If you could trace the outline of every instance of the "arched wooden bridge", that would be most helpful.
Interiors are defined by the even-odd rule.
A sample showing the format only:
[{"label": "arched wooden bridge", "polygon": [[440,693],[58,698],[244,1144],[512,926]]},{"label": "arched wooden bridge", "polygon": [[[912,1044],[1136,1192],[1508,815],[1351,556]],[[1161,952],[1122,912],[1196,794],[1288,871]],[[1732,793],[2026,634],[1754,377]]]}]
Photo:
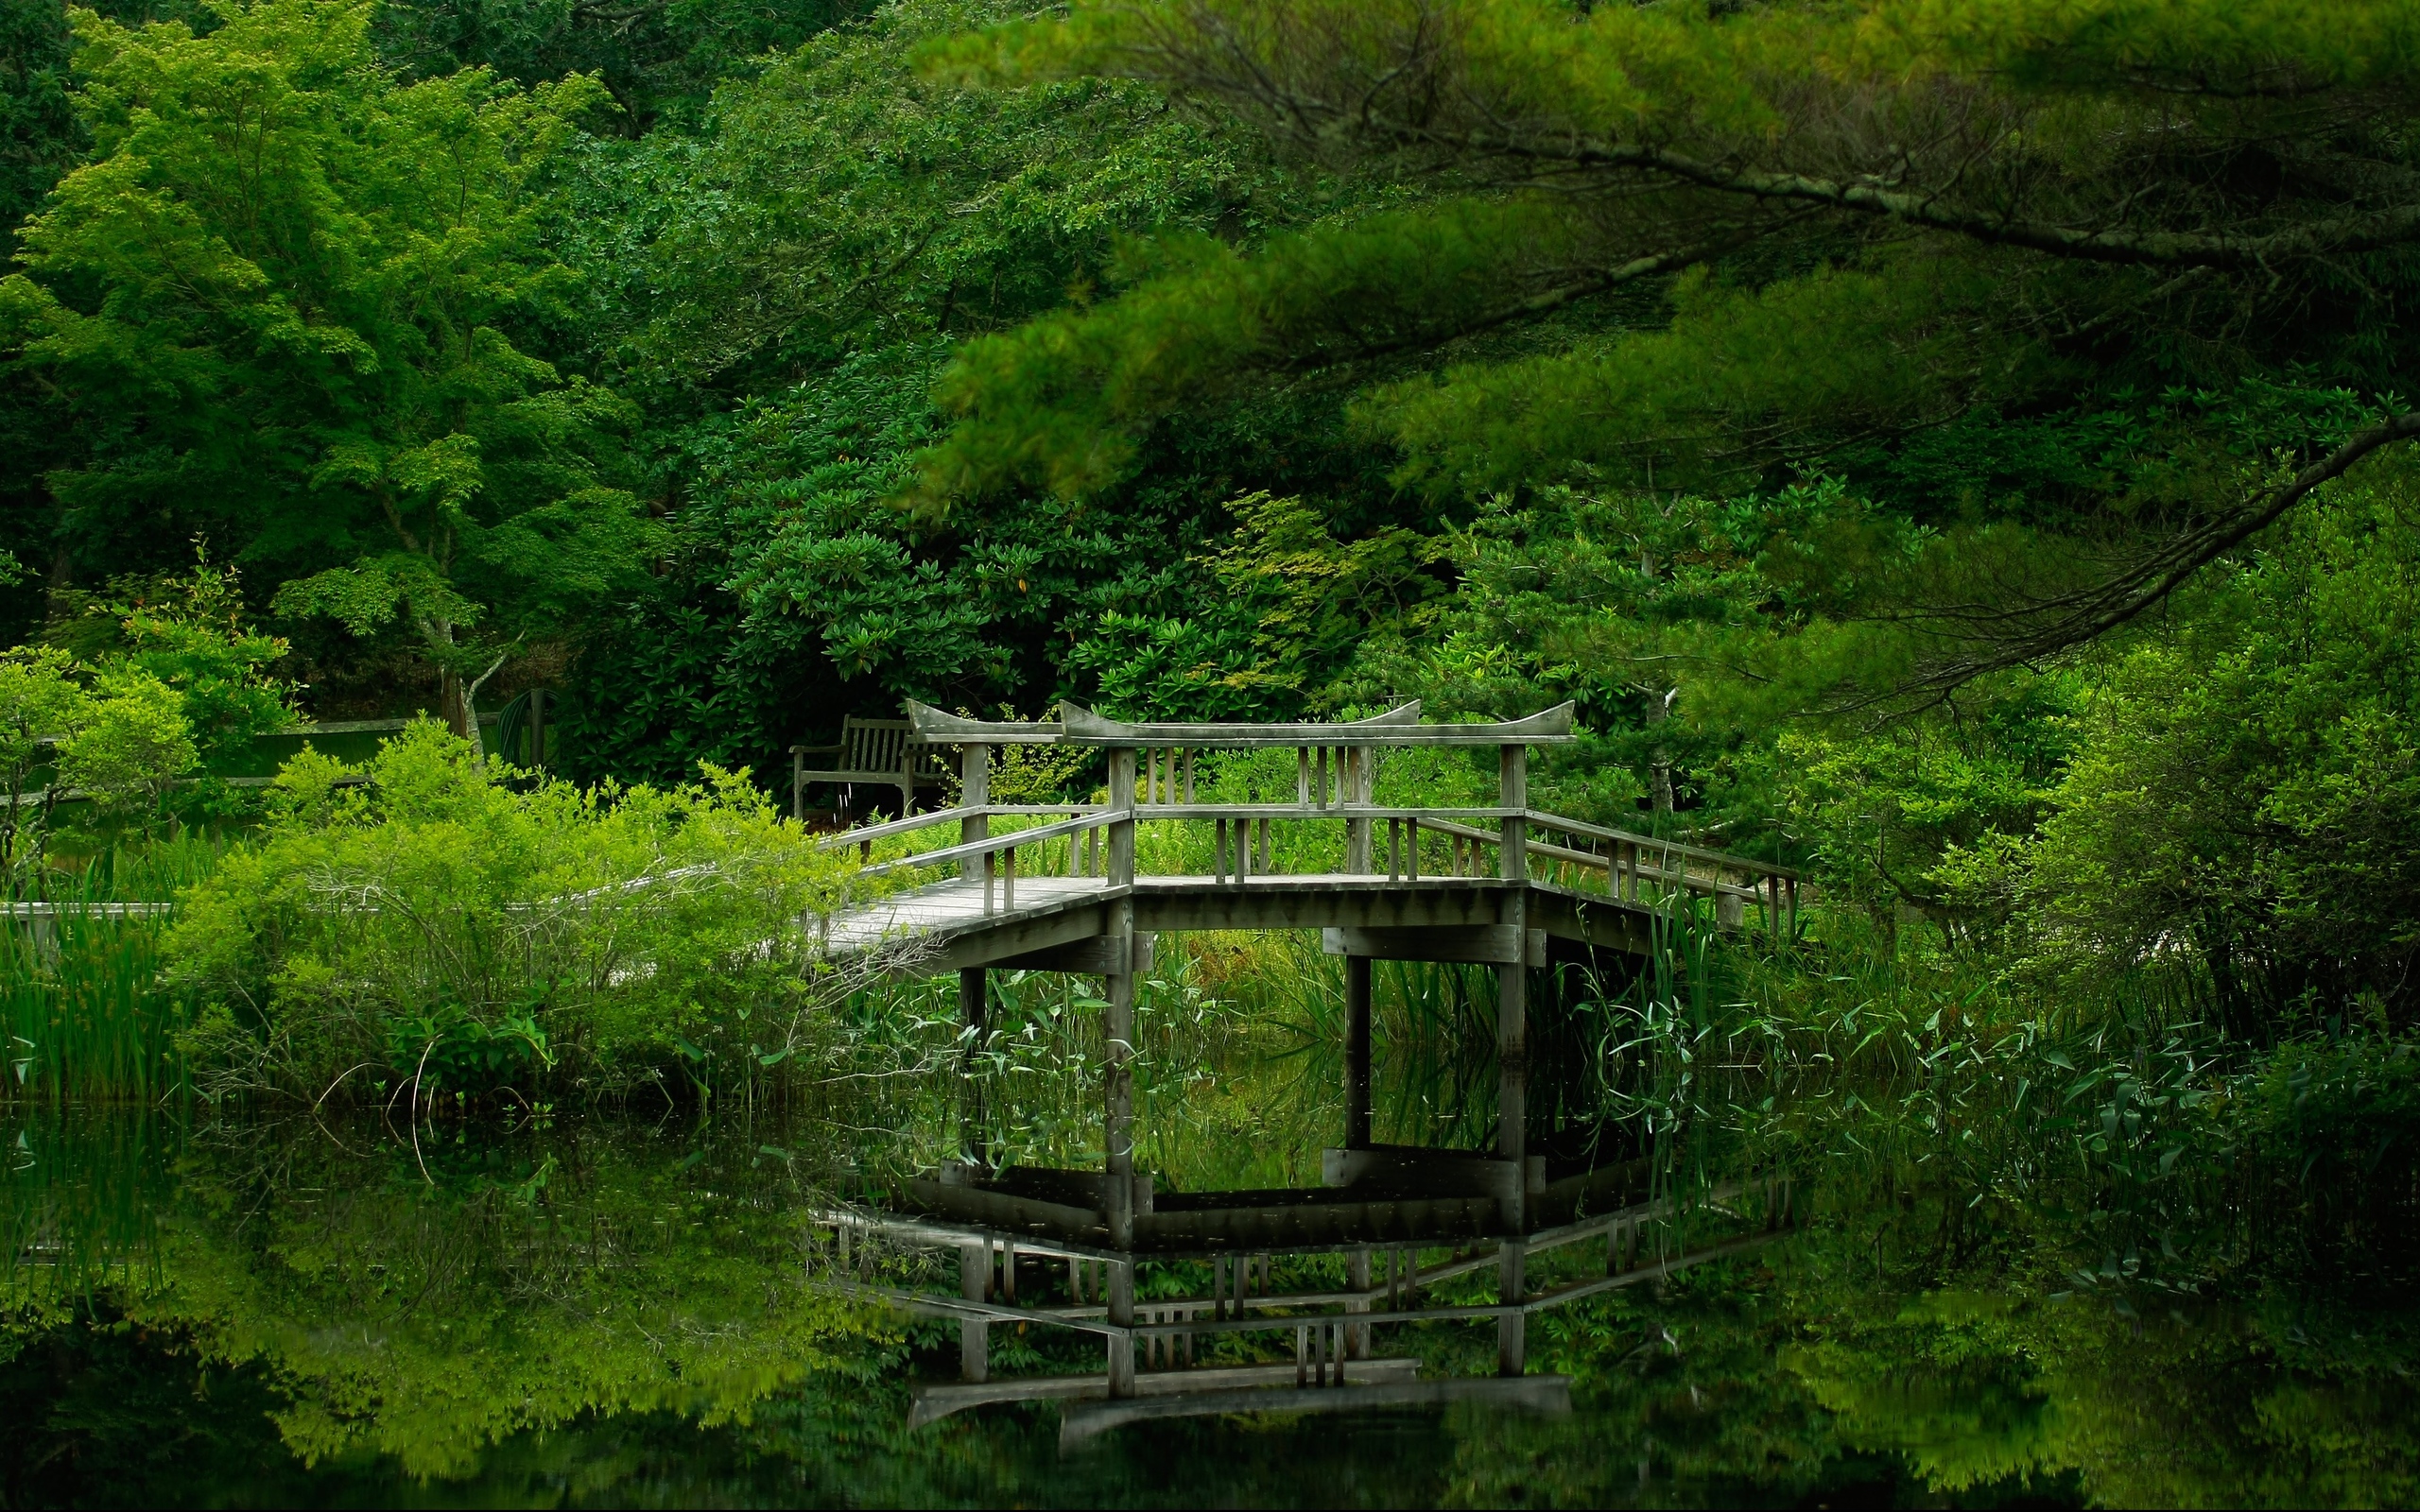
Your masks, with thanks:
[{"label": "arched wooden bridge", "polygon": [[[988,1322],[1058,1322],[1109,1334],[1108,1396],[1133,1395],[1136,1342],[1192,1329],[1135,1319],[1132,1263],[1139,1256],[1210,1258],[1217,1276],[1275,1250],[1345,1250],[1366,1293],[1372,1255],[1439,1244],[1492,1244],[1501,1296],[1495,1308],[1504,1374],[1522,1375],[1524,1318],[1540,1304],[1523,1286],[1523,1256],[1533,1246],[1637,1231],[1640,1172],[1613,1167],[1560,1173],[1540,1170],[1526,1149],[1528,969],[1561,960],[1651,950],[1662,919],[1684,908],[1714,927],[1788,937],[1796,931],[1797,874],[1769,863],[1564,818],[1528,805],[1529,749],[1571,742],[1571,705],[1499,723],[1421,723],[1415,702],[1365,721],[1329,724],[1121,724],[1069,703],[1052,723],[985,723],[910,704],[913,744],[959,751],[960,805],[848,832],[832,842],[864,847],[867,875],[944,868],[956,874],[838,912],[823,925],[831,956],[888,957],[899,971],[959,973],[961,1012],[981,1027],[990,969],[1065,971],[1104,980],[1103,1169],[1091,1172],[951,1168],[900,1194],[908,1215],[835,1217],[842,1235],[884,1229],[914,1243],[957,1245],[967,1287],[959,1299],[895,1298],[962,1321],[969,1379],[981,1382]],[[1314,929],[1345,962],[1347,1116],[1320,1190],[1159,1196],[1132,1170],[1131,1059],[1134,983],[1160,931]],[[1499,1124],[1493,1153],[1376,1146],[1370,1138],[1370,964],[1376,959],[1488,963],[1498,971]],[[1380,755],[1390,749],[1490,747],[1498,752],[1495,803],[1460,807],[1388,805],[1374,800]],[[1100,747],[1109,770],[1105,803],[1012,806],[989,802],[994,749],[1016,744]],[[1294,751],[1292,802],[1197,801],[1197,752]],[[1098,1305],[1046,1314],[1013,1304],[1018,1255],[1101,1266]],[[942,845],[873,863],[875,843],[940,832]],[[1249,1326],[1214,1296],[1182,1315],[1227,1328]],[[1138,834],[1150,828],[1149,852],[1172,869],[1138,869]],[[1366,1349],[1367,1325],[1348,1332]]]}]

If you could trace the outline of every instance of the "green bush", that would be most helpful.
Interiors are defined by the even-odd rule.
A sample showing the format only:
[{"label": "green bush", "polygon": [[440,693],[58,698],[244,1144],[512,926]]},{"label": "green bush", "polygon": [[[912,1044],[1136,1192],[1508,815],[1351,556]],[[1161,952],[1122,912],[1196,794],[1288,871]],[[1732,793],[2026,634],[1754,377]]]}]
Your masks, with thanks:
[{"label": "green bush", "polygon": [[806,917],[829,907],[849,864],[821,851],[741,775],[706,768],[704,782],[669,790],[532,780],[477,760],[468,743],[423,720],[356,768],[307,749],[279,775],[266,835],[185,894],[167,943],[170,979],[194,988],[200,1012],[184,1043],[205,1091],[278,1089],[314,1094],[349,1077],[360,1092],[412,1080],[415,1091],[479,1092],[502,1086],[610,1092],[676,1069],[700,1090],[780,1065],[817,1040],[819,976]]}]

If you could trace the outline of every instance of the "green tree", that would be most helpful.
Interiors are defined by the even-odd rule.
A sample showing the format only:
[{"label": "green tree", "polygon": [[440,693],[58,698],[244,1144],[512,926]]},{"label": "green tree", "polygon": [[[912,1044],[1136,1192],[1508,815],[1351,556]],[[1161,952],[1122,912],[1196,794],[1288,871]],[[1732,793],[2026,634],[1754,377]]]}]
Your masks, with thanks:
[{"label": "green tree", "polygon": [[82,730],[92,716],[92,698],[72,677],[73,660],[63,650],[35,646],[0,654],[0,770],[6,770],[8,807],[0,821],[0,874],[10,897],[22,896],[30,878],[39,870],[54,799],[51,782],[37,794],[32,785],[38,770],[51,763],[53,742]]},{"label": "green tree", "polygon": [[[1808,461],[1885,471],[1903,441],[1958,421],[2118,412],[2135,422],[2120,464],[2047,499],[1902,488],[1891,504],[1942,527],[1913,569],[1876,582],[1863,611],[1915,651],[1887,659],[1864,693],[1939,689],[2060,652],[2131,621],[2370,451],[2420,432],[2420,416],[2387,413],[2375,396],[2407,388],[2400,306],[2377,295],[2411,284],[2420,220],[2405,177],[2415,58],[2407,9],[1950,3],[1570,8],[1539,0],[1415,0],[1377,6],[1227,0],[1206,6],[1106,3],[998,28],[931,51],[941,73],[993,83],[1129,77],[1253,129],[1309,171],[1402,186],[1401,202],[1374,215],[1364,206],[1237,248],[1176,237],[1129,263],[1117,296],[966,347],[941,388],[957,427],[925,460],[924,496],[937,506],[1028,485],[1082,496],[1115,486],[1169,418],[1306,371],[1357,389],[1357,414],[1409,484],[1453,492],[1587,480],[1743,491]],[[2248,375],[2272,384],[2278,403],[2196,405],[2179,395],[2229,396]]]},{"label": "green tree", "polygon": [[614,5],[565,4],[559,0],[388,0],[376,12],[374,33],[381,58],[410,77],[429,77],[480,66],[528,86],[578,73],[596,76],[621,108],[620,122],[634,136],[662,123],[687,127],[704,112],[713,90],[727,78],[752,71],[769,52],[795,47],[817,33],[873,9],[869,0],[757,0],[741,6],[703,0],[630,0]]},{"label": "green tree", "polygon": [[520,637],[559,631],[576,607],[637,577],[655,539],[631,495],[614,483],[629,406],[517,345],[558,309],[570,274],[541,247],[533,176],[571,138],[597,91],[579,79],[521,92],[479,69],[404,86],[373,58],[364,0],[229,0],[205,36],[177,22],[134,28],[79,14],[78,107],[95,147],[24,232],[23,272],[0,283],[0,346],[67,395],[87,455],[51,478],[66,528],[102,538],[174,526],[240,543],[241,558],[291,577],[279,601],[287,613],[332,615],[359,636],[400,622],[442,679],[448,712],[470,731],[475,685]]}]

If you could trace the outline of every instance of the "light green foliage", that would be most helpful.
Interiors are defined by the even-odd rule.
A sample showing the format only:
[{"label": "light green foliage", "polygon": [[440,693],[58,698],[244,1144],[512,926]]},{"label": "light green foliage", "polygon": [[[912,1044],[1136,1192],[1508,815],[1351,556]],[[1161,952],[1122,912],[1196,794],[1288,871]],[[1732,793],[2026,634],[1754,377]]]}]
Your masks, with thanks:
[{"label": "light green foliage", "polygon": [[185,896],[168,943],[174,976],[199,994],[205,1013],[189,1044],[204,1085],[319,1091],[366,1061],[375,1081],[419,1080],[416,1094],[433,1093],[431,1066],[448,1077],[441,1090],[480,1091],[518,1078],[524,1091],[558,1084],[602,1092],[670,1071],[707,1086],[742,1077],[823,1041],[804,915],[827,904],[844,868],[813,847],[740,776],[709,771],[702,786],[582,789],[554,779],[510,785],[459,740],[423,721],[358,770],[308,751],[281,772],[270,833]]},{"label": "light green foliage", "polygon": [[2065,761],[2078,737],[2066,705],[2082,696],[2077,679],[2029,679],[2013,686],[1986,690],[1932,718],[1900,722],[1876,734],[1844,739],[1786,730],[1775,741],[1766,773],[1806,856],[1824,876],[1829,898],[1871,909],[1887,928],[1905,908],[1932,918],[1961,942],[1973,942],[2007,920],[2016,902],[1977,885],[1978,857],[1996,855],[2027,836],[2052,807]]},{"label": "light green foliage", "polygon": [[1027,484],[1066,498],[1097,493],[1132,473],[1150,426],[1191,404],[1234,400],[1246,374],[1259,365],[1321,366],[1423,347],[1503,304],[1510,291],[1533,286],[1584,256],[1565,225],[1530,207],[1467,203],[1424,213],[1381,214],[1273,237],[1258,258],[1207,236],[1171,236],[1129,248],[1108,275],[1116,299],[1086,303],[965,346],[937,387],[937,399],[958,422],[925,459],[919,497],[931,508]]},{"label": "light green foliage", "polygon": [[108,809],[159,812],[173,783],[197,767],[200,757],[185,716],[186,698],[172,687],[137,672],[111,670],[97,675],[91,719],[60,743],[56,781],[90,795]]},{"label": "light green foliage", "polygon": [[1311,705],[1350,660],[1375,652],[1371,642],[1418,639],[1426,630],[1440,585],[1426,571],[1445,556],[1441,542],[1400,528],[1381,530],[1360,540],[1340,541],[1316,509],[1298,499],[1271,499],[1263,492],[1235,501],[1236,529],[1215,551],[1193,559],[1209,586],[1195,615],[1184,619],[1111,610],[1068,662],[1098,680],[1102,707],[1124,716],[1209,719],[1284,715]]},{"label": "light green foliage", "polygon": [[97,611],[116,619],[117,645],[98,656],[98,665],[112,673],[147,677],[174,691],[201,763],[238,754],[258,737],[289,730],[298,722],[291,685],[272,669],[287,655],[288,644],[250,623],[235,570],[213,564],[204,553],[189,574],[152,584],[148,592],[109,603]]},{"label": "light green foliage", "polygon": [[[515,335],[562,310],[570,276],[541,249],[533,179],[597,98],[579,79],[522,93],[477,70],[403,86],[373,59],[359,0],[276,0],[222,9],[206,36],[171,22],[131,30],[85,12],[79,22],[80,111],[95,139],[95,160],[69,175],[25,234],[22,272],[0,284],[0,344],[62,391],[95,442],[84,460],[50,480],[85,531],[156,529],[158,514],[240,543],[240,557],[289,574],[337,573],[295,595],[297,612],[318,611],[330,585],[379,581],[431,659],[450,673],[493,655],[458,644],[472,600],[535,626],[632,577],[652,533],[611,478],[617,438],[633,417],[619,401],[523,350]],[[119,425],[140,428],[141,445],[101,439]]]},{"label": "light green foliage", "polygon": [[2408,1022],[2399,987],[2420,943],[2411,836],[2420,833],[2420,653],[2411,630],[2420,613],[2420,526],[2408,468],[2380,469],[2302,519],[2213,593],[2205,614],[2114,662],[2078,717],[2075,754],[2034,846],[1975,862],[1978,885],[2018,885],[2034,917],[2044,958],[2083,971],[2158,958],[2189,945],[2227,1003],[2287,1005],[2309,993],[2333,1005],[2374,993],[2399,1000],[2395,1019]]},{"label": "light green foliage", "polygon": [[63,650],[34,646],[0,654],[0,763],[6,763],[9,808],[0,817],[0,858],[9,897],[21,896],[30,876],[40,869],[48,808],[28,809],[34,773],[51,757],[48,742],[81,730],[93,716],[93,699],[72,677],[73,661]]},{"label": "light green foliage", "polygon": [[410,76],[442,75],[463,67],[484,66],[528,86],[578,73],[596,75],[622,110],[614,124],[631,132],[691,124],[704,112],[714,87],[734,74],[745,76],[769,49],[791,47],[828,26],[848,21],[867,9],[862,0],[779,0],[745,6],[682,0],[622,10],[604,10],[550,0],[389,0],[375,11],[374,34],[381,59]]},{"label": "light green foliage", "polygon": [[718,95],[709,130],[689,141],[658,140],[637,149],[592,148],[575,190],[634,218],[646,232],[627,242],[608,241],[601,227],[578,232],[576,244],[606,278],[645,282],[633,354],[642,383],[675,375],[726,382],[761,365],[813,360],[1003,323],[1048,307],[1097,276],[1117,236],[1167,222],[1201,223],[1223,211],[1246,213],[1264,170],[1137,86],[1080,80],[1003,97],[919,80],[908,59],[920,41],[997,18],[1002,8],[977,0],[915,0],[809,41]]}]

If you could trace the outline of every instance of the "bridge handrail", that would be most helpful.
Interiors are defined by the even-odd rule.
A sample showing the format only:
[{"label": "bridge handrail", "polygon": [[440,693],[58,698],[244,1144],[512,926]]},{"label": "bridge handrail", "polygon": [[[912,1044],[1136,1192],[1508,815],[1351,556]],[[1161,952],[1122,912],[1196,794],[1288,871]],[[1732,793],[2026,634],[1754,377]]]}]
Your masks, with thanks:
[{"label": "bridge handrail", "polygon": [[[1617,869],[1626,869],[1645,879],[1664,885],[1677,885],[1701,893],[1763,900],[1765,895],[1758,887],[1690,873],[1684,868],[1634,863],[1629,868],[1618,868],[1616,857],[1558,845],[1531,837],[1523,847],[1529,853],[1566,861],[1606,872],[1609,878]],[[1437,833],[1461,839],[1494,845],[1500,844],[1500,833],[1448,822],[1439,822],[1432,826]],[[1641,854],[1652,855],[1653,847],[1641,845]]]},{"label": "bridge handrail", "polygon": [[891,870],[942,865],[981,856],[1108,826],[1124,818],[1124,811],[1100,809],[1052,824],[983,837],[931,851],[917,852],[860,868],[857,876],[880,875]]},{"label": "bridge handrail", "polygon": [[[1099,828],[1131,816],[1137,821],[1245,819],[1410,820],[1461,839],[1499,845],[1501,834],[1454,821],[1520,818],[1544,830],[1627,846],[1668,863],[1677,858],[1792,884],[1801,879],[1795,868],[1745,856],[1582,821],[1540,810],[1489,806],[1413,806],[1336,803],[1323,808],[1301,803],[1138,803],[1127,811],[1101,804],[1071,803],[1030,805],[990,804],[941,810],[835,834],[820,842],[824,849],[858,845],[969,819],[1071,815],[1058,823],[1015,831],[887,861],[864,868],[870,874],[903,867],[944,864]],[[1733,890],[1754,895],[1757,889],[1732,884],[1722,877],[1701,878],[1666,863],[1651,868],[1657,880],[1676,882],[1702,891]],[[1612,869],[1616,857],[1532,839],[1528,848],[1564,860]]]},{"label": "bridge handrail", "polygon": [[970,818],[1060,814],[1112,812],[1104,805],[1067,803],[1042,805],[980,805],[942,809],[865,827],[838,832],[819,841],[820,848],[827,850],[868,843],[911,833],[939,824],[958,822]]},{"label": "bridge handrail", "polygon": [[[1780,864],[1679,841],[1593,824],[1538,809],[1480,805],[1454,806],[1386,805],[1336,802],[1322,807],[1299,801],[1257,803],[1169,803],[1137,801],[1131,812],[1139,819],[1213,819],[1221,817],[1420,819],[1424,822],[1519,817],[1546,829],[1634,846],[1793,881],[1802,880],[1798,870]],[[1044,804],[987,804],[942,809],[834,833],[819,842],[826,849],[884,838],[965,818],[1119,814],[1104,803],[1068,801]]]},{"label": "bridge handrail", "polygon": [[1523,816],[1535,825],[1565,833],[1637,846],[1795,882],[1801,880],[1800,873],[1789,867],[1727,852],[1592,824],[1532,809],[1524,811]]},{"label": "bridge handrail", "polygon": [[1576,739],[1572,730],[1575,703],[1568,702],[1518,720],[1464,724],[1418,722],[1419,705],[1416,701],[1367,719],[1342,723],[1128,723],[1110,719],[1072,703],[1062,703],[1063,744],[1133,748],[1233,749],[1339,747],[1461,746],[1566,744]]}]

